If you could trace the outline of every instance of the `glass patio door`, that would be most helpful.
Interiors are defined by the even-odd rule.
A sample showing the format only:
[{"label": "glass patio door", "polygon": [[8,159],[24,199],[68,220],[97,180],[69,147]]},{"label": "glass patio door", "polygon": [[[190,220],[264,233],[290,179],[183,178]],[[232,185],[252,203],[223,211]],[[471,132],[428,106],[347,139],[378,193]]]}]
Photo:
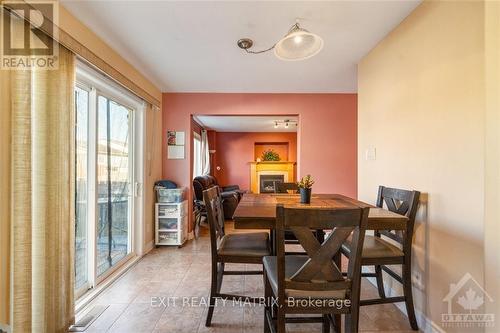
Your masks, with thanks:
[{"label": "glass patio door", "polygon": [[133,228],[132,217],[135,197],[132,192],[134,181],[133,165],[134,167],[133,133],[134,109],[119,102],[117,98],[81,81],[75,88],[76,148],[75,171],[76,176],[75,229],[75,294],[77,298],[99,283],[133,255]]},{"label": "glass patio door", "polygon": [[98,96],[97,165],[97,199],[98,203],[97,210],[96,256],[97,275],[99,278],[126,256],[130,251],[131,200],[130,189],[132,183],[130,165],[130,124],[131,110],[104,96]]}]

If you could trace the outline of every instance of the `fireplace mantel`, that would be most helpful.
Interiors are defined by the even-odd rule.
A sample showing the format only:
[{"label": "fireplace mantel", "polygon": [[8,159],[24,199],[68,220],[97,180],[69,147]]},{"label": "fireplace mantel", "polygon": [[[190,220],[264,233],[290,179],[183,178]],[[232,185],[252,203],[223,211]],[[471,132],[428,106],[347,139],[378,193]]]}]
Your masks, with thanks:
[{"label": "fireplace mantel", "polygon": [[297,162],[281,161],[261,161],[259,162],[253,161],[249,163],[252,164],[268,164],[266,165],[275,164],[290,164],[295,165],[296,163]]},{"label": "fireplace mantel", "polygon": [[295,181],[295,168],[296,162],[282,161],[263,161],[259,162],[250,162],[250,188],[252,193],[259,193],[259,175],[269,172],[269,174],[279,174],[283,173],[287,182],[291,182]]}]

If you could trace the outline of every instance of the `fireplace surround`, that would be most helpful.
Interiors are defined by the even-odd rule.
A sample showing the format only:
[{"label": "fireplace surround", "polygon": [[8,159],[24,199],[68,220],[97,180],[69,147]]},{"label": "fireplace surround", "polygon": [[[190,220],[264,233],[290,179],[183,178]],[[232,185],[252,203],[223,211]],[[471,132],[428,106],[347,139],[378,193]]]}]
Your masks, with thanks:
[{"label": "fireplace surround", "polygon": [[[274,192],[274,186],[273,181],[291,182],[295,181],[295,162],[281,161],[267,161],[263,162],[250,162],[250,185],[252,193],[267,193]],[[267,189],[261,187],[263,181],[266,182]]]}]

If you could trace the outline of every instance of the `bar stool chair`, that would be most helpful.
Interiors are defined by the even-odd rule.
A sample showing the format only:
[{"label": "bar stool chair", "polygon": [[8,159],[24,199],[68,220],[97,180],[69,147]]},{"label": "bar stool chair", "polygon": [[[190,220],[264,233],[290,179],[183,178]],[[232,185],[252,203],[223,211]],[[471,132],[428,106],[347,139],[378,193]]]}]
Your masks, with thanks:
[{"label": "bar stool chair", "polygon": [[[282,194],[299,193],[299,189],[297,183],[291,182],[275,182],[274,188],[276,194]],[[299,245],[299,243],[297,239],[291,231],[285,230],[285,244]],[[324,239],[324,233],[321,229],[314,232],[316,237],[321,243]],[[303,251],[287,251],[286,254],[303,254]]]},{"label": "bar stool chair", "polygon": [[263,271],[225,271],[225,263],[254,264],[262,264],[262,258],[271,254],[269,235],[267,232],[236,234],[225,234],[224,229],[224,215],[222,207],[222,200],[219,187],[215,186],[202,192],[205,204],[210,233],[211,255],[211,285],[209,307],[206,320],[206,327],[210,326],[213,315],[214,307],[216,298],[221,298],[242,301],[260,302],[260,298],[255,298],[221,293],[222,282],[224,275],[258,275],[263,274]]},{"label": "bar stool chair", "polygon": [[[285,323],[305,323],[318,322],[323,323],[323,333],[330,332],[331,324],[338,333],[341,331],[332,316],[346,315],[345,332],[358,332],[360,282],[361,276],[361,251],[367,223],[369,209],[326,209],[284,208],[282,204],[276,207],[277,256],[267,256],[263,258],[264,268],[265,298],[264,333],[274,332],[285,333]],[[340,249],[345,239],[353,234],[351,243],[352,253],[346,278],[332,259],[340,255]],[[291,230],[305,250],[307,255],[285,255],[284,230]],[[321,244],[313,235],[313,229],[334,229]],[[307,317],[287,317],[286,314],[299,314],[310,315]],[[277,303],[270,301],[277,298]],[[311,318],[311,314],[319,315]]]},{"label": "bar stool chair", "polygon": [[[420,192],[379,186],[377,201],[376,206],[382,208],[385,202],[388,210],[409,217],[405,231],[383,230],[379,230],[375,231],[374,236],[367,235],[364,242],[361,263],[362,266],[375,266],[375,273],[361,273],[365,277],[375,277],[376,279],[379,298],[375,299],[360,300],[360,306],[400,302],[405,302],[408,317],[412,330],[418,330],[418,325],[416,320],[412,294],[411,273],[412,240],[413,236],[414,226],[419,200]],[[399,282],[403,285],[403,296],[390,297],[386,297],[383,282],[383,271]],[[351,253],[349,245],[352,238],[348,238],[342,247],[342,253],[350,259]],[[397,274],[386,265],[402,265],[402,275]],[[395,245],[382,238],[383,235],[396,243]]]},{"label": "bar stool chair", "polygon": [[275,182],[274,186],[275,192],[276,193],[280,193],[284,194],[292,192],[294,193],[298,193],[299,191],[297,183],[289,182]]}]

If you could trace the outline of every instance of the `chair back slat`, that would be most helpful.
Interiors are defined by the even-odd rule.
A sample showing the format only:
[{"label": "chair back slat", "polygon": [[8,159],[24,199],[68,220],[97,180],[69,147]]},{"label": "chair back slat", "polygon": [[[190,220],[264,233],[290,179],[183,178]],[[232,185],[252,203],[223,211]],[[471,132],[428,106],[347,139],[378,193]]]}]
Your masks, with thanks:
[{"label": "chair back slat", "polygon": [[314,280],[321,280],[330,282],[343,280],[342,271],[332,262],[333,254],[337,253],[343,243],[355,228],[353,227],[337,227],[328,235],[323,244],[319,244],[311,231],[308,227],[292,227],[291,230],[299,241],[310,258],[290,279],[292,281],[298,281],[302,282]]},{"label": "chair back slat", "polygon": [[403,237],[403,232],[399,230],[380,230],[379,233],[401,244],[402,244],[404,240]]},{"label": "chair back slat", "polygon": [[298,290],[321,291],[328,290],[332,291],[339,290],[348,290],[352,288],[352,283],[350,279],[344,279],[340,281],[321,283],[298,282],[294,281],[287,281],[286,287],[289,289]]},{"label": "chair back slat", "polygon": [[[332,229],[332,226],[337,227],[348,227],[353,226],[353,221],[359,221],[362,215],[362,209],[337,209],[325,208],[294,208],[292,209],[285,209],[284,214],[285,214],[284,225],[287,229],[294,226],[306,226],[312,229]],[[336,221],[333,224],[332,221]]]},{"label": "chair back slat", "polygon": [[[344,289],[349,296],[352,286],[352,282],[359,278],[361,263],[361,248],[367,224],[369,208],[340,209],[310,208],[286,208],[282,205],[277,205],[277,245],[278,281],[283,281],[278,285],[279,293],[284,293],[284,289],[291,289],[308,291],[337,290]],[[304,249],[308,258],[303,265],[296,270],[288,279],[284,278],[285,261],[284,234],[285,230],[291,231]],[[353,233],[352,252],[347,277],[343,276],[333,259],[339,252],[343,243]],[[321,245],[312,232],[317,229],[327,229],[332,230]]]},{"label": "chair back slat", "polygon": [[220,194],[220,190],[218,186],[215,186],[203,191],[203,196],[206,209],[207,213],[207,218],[209,226],[210,235],[211,249],[212,255],[216,255],[218,247],[219,240],[224,236],[224,214],[222,206],[222,199]]},{"label": "chair back slat", "polygon": [[274,187],[275,193],[290,193],[288,192],[298,193],[298,186],[296,183],[286,182],[281,182],[277,181],[274,183]]},{"label": "chair back slat", "polygon": [[406,230],[402,231],[386,230],[377,231],[375,235],[379,236],[383,235],[399,243],[403,246],[403,250],[408,247],[406,243],[410,243],[411,247],[411,240],[413,236],[414,224],[418,206],[420,192],[408,190],[379,186],[377,201],[377,206],[383,208],[385,203],[388,210],[404,216],[408,217]]}]

